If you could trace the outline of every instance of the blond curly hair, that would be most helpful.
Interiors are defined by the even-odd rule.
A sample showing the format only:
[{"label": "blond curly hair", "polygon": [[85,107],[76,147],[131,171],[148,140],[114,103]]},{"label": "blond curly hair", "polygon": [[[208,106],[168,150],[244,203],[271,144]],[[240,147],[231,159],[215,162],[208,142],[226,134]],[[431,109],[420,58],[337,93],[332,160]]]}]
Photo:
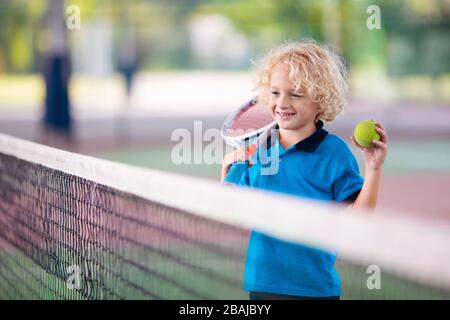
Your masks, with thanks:
[{"label": "blond curly hair", "polygon": [[310,40],[295,42],[288,42],[272,50],[259,61],[256,65],[256,88],[258,91],[258,100],[267,105],[270,92],[270,79],[273,68],[280,62],[284,63],[290,68],[289,77],[293,85],[293,90],[296,91],[301,88],[307,92],[312,101],[318,103],[318,115],[316,120],[321,120],[327,122],[333,121],[336,117],[346,106],[346,102],[345,95],[348,89],[348,81],[345,63],[343,59],[326,45],[320,45],[314,41]]}]

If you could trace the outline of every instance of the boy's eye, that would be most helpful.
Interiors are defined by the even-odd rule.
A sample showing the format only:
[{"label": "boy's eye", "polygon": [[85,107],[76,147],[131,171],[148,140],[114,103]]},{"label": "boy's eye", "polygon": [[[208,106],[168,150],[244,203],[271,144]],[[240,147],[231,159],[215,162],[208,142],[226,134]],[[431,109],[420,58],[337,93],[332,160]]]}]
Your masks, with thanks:
[{"label": "boy's eye", "polygon": [[272,91],[271,94],[276,95],[278,95],[278,92],[276,91]]},{"label": "boy's eye", "polygon": [[290,95],[296,98],[304,97],[303,96],[303,94],[292,94]]}]

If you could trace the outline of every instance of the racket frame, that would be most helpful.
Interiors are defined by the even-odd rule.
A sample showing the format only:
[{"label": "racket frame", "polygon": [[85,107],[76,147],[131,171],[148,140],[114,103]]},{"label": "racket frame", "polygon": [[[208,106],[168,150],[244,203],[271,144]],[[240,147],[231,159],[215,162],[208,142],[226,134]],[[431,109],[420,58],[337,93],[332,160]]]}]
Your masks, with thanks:
[{"label": "racket frame", "polygon": [[252,144],[260,135],[273,127],[277,122],[273,121],[265,126],[258,129],[249,130],[249,131],[241,135],[237,136],[231,136],[227,134],[227,130],[231,130],[231,127],[235,120],[236,116],[246,109],[250,108],[256,104],[257,104],[257,98],[255,97],[248,101],[239,108],[237,109],[226,118],[222,126],[221,131],[221,135],[224,141],[235,148],[239,148],[243,146]]}]

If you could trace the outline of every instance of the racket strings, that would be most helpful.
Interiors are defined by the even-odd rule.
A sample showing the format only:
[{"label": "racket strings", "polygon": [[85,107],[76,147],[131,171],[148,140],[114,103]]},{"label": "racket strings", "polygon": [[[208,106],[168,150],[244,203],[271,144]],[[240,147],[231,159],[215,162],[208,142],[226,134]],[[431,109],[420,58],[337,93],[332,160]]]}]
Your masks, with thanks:
[{"label": "racket strings", "polygon": [[236,136],[253,131],[255,131],[270,124],[274,121],[272,117],[268,111],[264,108],[260,106],[254,106],[238,114],[228,130],[227,134],[231,136]]}]

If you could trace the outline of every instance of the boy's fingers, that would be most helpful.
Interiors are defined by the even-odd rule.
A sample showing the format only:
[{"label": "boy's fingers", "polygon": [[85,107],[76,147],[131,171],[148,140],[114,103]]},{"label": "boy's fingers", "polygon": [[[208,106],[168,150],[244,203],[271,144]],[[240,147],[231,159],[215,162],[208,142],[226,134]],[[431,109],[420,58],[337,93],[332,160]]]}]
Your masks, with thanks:
[{"label": "boy's fingers", "polygon": [[376,130],[377,132],[384,136],[386,136],[386,134],[385,130],[379,127],[377,127]]},{"label": "boy's fingers", "polygon": [[387,149],[387,145],[384,142],[376,140],[374,140],[373,139],[372,144],[375,146],[379,147],[383,149]]},{"label": "boy's fingers", "polygon": [[375,124],[380,127],[380,128],[385,129],[382,123],[381,123],[377,121],[375,121]]},{"label": "boy's fingers", "polygon": [[236,162],[240,161],[245,158],[245,150],[243,149],[239,149],[235,151],[232,155],[232,162]]},{"label": "boy's fingers", "polygon": [[387,135],[385,130],[380,128],[378,128],[376,129],[377,133],[381,134],[380,135],[381,141],[385,143],[387,143]]},{"label": "boy's fingers", "polygon": [[387,136],[385,127],[379,122],[376,122],[377,127],[381,129],[383,132],[385,136]]},{"label": "boy's fingers", "polygon": [[246,161],[250,159],[250,155],[247,150],[243,150],[245,149],[241,150],[239,150],[241,151],[237,153],[236,156],[237,161]]}]

